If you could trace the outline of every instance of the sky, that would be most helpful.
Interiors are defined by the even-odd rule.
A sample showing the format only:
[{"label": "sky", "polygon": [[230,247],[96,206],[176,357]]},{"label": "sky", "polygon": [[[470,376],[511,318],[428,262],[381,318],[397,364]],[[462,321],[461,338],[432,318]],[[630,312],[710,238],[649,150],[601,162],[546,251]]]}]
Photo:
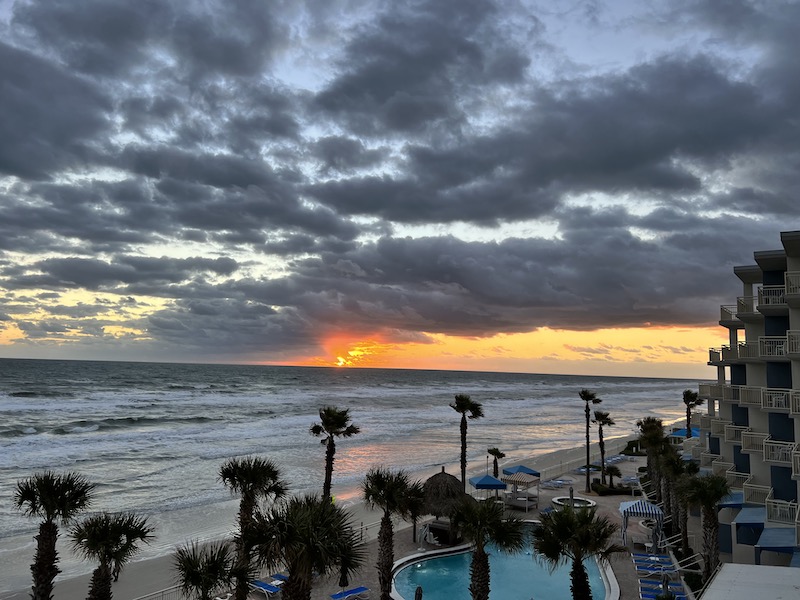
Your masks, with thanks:
[{"label": "sky", "polygon": [[732,266],[753,264],[753,251],[780,248],[780,231],[800,229],[800,118],[799,3],[779,0],[611,1],[439,0],[0,0],[0,357],[171,361],[448,369],[714,379],[707,349],[728,342],[718,312],[743,292]]}]

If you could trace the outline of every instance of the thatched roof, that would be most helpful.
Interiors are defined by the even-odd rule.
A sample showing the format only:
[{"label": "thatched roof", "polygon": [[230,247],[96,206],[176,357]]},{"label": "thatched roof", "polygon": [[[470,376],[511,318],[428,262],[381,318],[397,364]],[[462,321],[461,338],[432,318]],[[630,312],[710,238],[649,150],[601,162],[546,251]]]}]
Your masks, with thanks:
[{"label": "thatched roof", "polygon": [[445,472],[444,467],[442,467],[442,471],[432,476],[425,481],[424,486],[426,512],[433,515],[438,519],[442,516],[449,516],[465,494],[463,485],[458,478]]}]

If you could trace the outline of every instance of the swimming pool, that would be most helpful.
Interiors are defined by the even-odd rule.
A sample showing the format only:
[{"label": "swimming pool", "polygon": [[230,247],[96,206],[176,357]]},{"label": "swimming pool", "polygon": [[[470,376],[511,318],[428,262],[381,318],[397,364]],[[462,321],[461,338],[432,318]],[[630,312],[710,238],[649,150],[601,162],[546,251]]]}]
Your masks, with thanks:
[{"label": "swimming pool", "polygon": [[[550,572],[547,566],[534,559],[530,549],[514,555],[505,554],[490,548],[490,600],[571,600],[569,571],[570,565],[561,566],[556,571]],[[421,558],[401,568],[395,575],[396,590],[406,600],[412,600],[417,586],[422,586],[425,600],[469,600],[469,572],[471,552],[462,553],[430,558]],[[606,598],[606,587],[598,566],[593,559],[586,563],[593,599],[600,600]]]}]

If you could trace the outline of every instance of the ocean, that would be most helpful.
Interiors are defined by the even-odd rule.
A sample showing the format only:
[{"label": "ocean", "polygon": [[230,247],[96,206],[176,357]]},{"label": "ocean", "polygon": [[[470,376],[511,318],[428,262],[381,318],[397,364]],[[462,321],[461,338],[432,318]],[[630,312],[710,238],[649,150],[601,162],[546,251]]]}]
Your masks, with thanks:
[{"label": "ocean", "polygon": [[[0,359],[0,570],[0,591],[19,590],[30,586],[30,566],[38,522],[15,512],[11,502],[16,482],[43,470],[78,471],[97,484],[93,511],[135,511],[152,519],[157,539],[136,558],[147,558],[171,553],[176,546],[190,539],[212,539],[232,532],[238,502],[218,480],[219,467],[227,458],[256,454],[273,460],[280,467],[294,494],[321,490],[324,472],[324,446],[308,432],[323,405],[350,409],[352,422],[361,428],[361,434],[338,441],[332,488],[338,503],[355,503],[363,474],[372,466],[402,467],[421,480],[446,466],[449,473],[459,475],[459,415],[448,406],[455,394],[468,394],[483,405],[485,417],[468,423],[468,458],[472,468],[485,465],[487,447],[499,446],[509,461],[584,444],[584,405],[577,393],[585,387],[597,393],[617,425],[605,429],[607,439],[635,433],[637,419],[654,415],[668,423],[684,417],[682,390],[698,388],[695,380],[440,371],[24,360]],[[64,576],[89,572],[93,566],[75,559],[64,544],[60,546]]]}]

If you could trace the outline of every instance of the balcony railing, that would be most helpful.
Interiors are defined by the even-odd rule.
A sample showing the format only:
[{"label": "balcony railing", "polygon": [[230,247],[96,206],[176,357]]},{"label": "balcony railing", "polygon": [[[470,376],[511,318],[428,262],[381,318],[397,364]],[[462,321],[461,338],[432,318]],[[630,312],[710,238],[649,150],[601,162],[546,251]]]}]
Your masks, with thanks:
[{"label": "balcony railing", "polygon": [[725,474],[728,484],[732,489],[736,489],[738,490],[743,489],[744,484],[749,480],[750,480],[751,476],[749,473],[741,473],[733,471],[727,471]]},{"label": "balcony railing", "polygon": [[735,467],[734,463],[727,462],[718,460],[715,460],[711,466],[712,473],[716,475],[720,475],[725,476],[727,472]]},{"label": "balcony railing", "polygon": [[753,406],[762,407],[762,388],[754,386],[739,386],[739,397],[738,401],[741,406]]},{"label": "balcony railing", "polygon": [[800,390],[792,390],[790,399],[791,415],[800,415]]},{"label": "balcony railing", "polygon": [[771,495],[772,491],[772,488],[768,486],[758,485],[750,483],[745,483],[743,486],[743,490],[744,502],[750,504],[756,504],[763,505],[766,503],[767,497]]},{"label": "balcony railing", "polygon": [[703,446],[698,445],[691,448],[691,452],[693,460],[700,461],[703,453],[707,451]]},{"label": "balcony railing", "polygon": [[800,295],[800,271],[787,271],[784,276],[785,284],[785,294]]},{"label": "balcony railing", "polygon": [[785,292],[785,286],[764,286],[758,289],[758,305],[786,305]]},{"label": "balcony railing", "polygon": [[739,359],[738,351],[738,346],[723,345],[721,348],[722,361],[734,361]]},{"label": "balcony railing", "polygon": [[767,510],[767,521],[788,524],[794,524],[797,517],[798,504],[794,502],[790,502],[768,498],[765,503]]},{"label": "balcony railing", "polygon": [[763,336],[759,338],[759,353],[760,357],[765,359],[776,358],[787,358],[787,336]]},{"label": "balcony railing", "polygon": [[792,478],[796,480],[800,478],[800,450],[795,450],[792,454]]},{"label": "balcony railing", "polygon": [[729,402],[739,402],[739,388],[742,386],[732,385],[726,385],[728,384],[722,386],[722,399]]},{"label": "balcony railing", "polygon": [[762,408],[768,410],[779,412],[790,412],[791,406],[791,396],[792,390],[788,389],[772,388],[764,388],[762,391]]},{"label": "balcony railing", "polygon": [[737,300],[736,311],[737,317],[741,319],[741,314],[752,314],[756,313],[755,305],[756,306],[757,297],[753,296],[748,296],[746,297],[738,297]]},{"label": "balcony railing", "polygon": [[735,443],[741,443],[742,437],[743,432],[748,431],[749,427],[734,425],[730,424],[725,426],[724,431],[724,438],[726,442]]},{"label": "balcony railing", "polygon": [[764,452],[764,442],[769,436],[768,434],[760,432],[748,431],[742,433],[742,452]]},{"label": "balcony railing", "polygon": [[722,353],[721,349],[715,348],[709,348],[709,356],[708,363],[717,363],[721,362],[722,357]]},{"label": "balcony railing", "polygon": [[796,446],[796,442],[790,442],[774,440],[768,438],[764,442],[764,461],[768,462],[781,464],[787,466],[792,466],[792,453]]},{"label": "balcony railing", "polygon": [[715,419],[711,419],[711,434],[718,436],[724,436],[725,432],[725,426],[731,424],[731,422],[727,420],[717,418]]},{"label": "balcony railing", "polygon": [[720,455],[707,451],[701,452],[700,461],[700,467],[711,467],[713,462],[719,458],[720,458]]},{"label": "balcony railing", "polygon": [[[787,330],[787,352],[789,355],[800,356],[800,330]],[[724,357],[724,351],[723,353],[723,359]]]},{"label": "balcony railing", "polygon": [[725,322],[736,321],[738,320],[736,316],[737,310],[737,305],[720,305],[720,321]]},{"label": "balcony railing", "polygon": [[740,342],[738,345],[738,354],[739,358],[743,360],[750,359],[760,359],[759,342]]}]

